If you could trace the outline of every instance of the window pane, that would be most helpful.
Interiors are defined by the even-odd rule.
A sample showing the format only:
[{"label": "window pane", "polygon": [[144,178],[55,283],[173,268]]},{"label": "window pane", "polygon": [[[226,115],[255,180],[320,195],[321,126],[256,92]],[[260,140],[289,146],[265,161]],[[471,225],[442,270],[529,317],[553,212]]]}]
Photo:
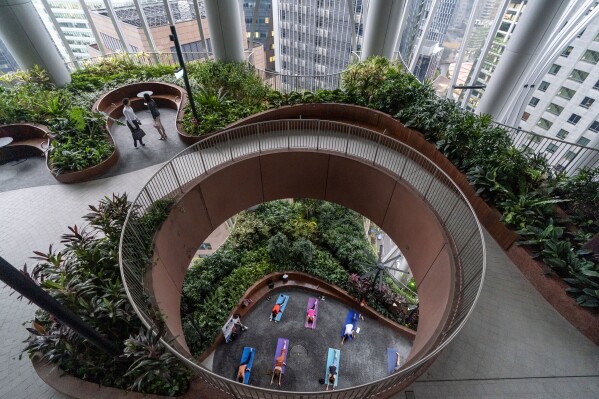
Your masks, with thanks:
[{"label": "window pane", "polygon": [[536,106],[540,100],[538,99],[540,98],[532,97],[529,103],[532,107],[536,107]]},{"label": "window pane", "polygon": [[560,115],[564,108],[563,107],[553,103],[552,103],[547,107],[547,111],[555,115]]},{"label": "window pane", "polygon": [[579,123],[578,122],[581,118],[581,116],[573,113],[573,114],[569,117],[568,122],[575,125],[575,124]]},{"label": "window pane", "polygon": [[543,80],[539,86],[538,90],[545,92],[550,85],[548,82],[544,81]]},{"label": "window pane", "polygon": [[593,87],[595,89],[599,89],[599,80],[598,80]]},{"label": "window pane", "polygon": [[553,64],[549,70],[548,73],[552,75],[556,75],[559,71],[561,68],[561,66],[556,64]]},{"label": "window pane", "polygon": [[547,148],[546,146],[546,151],[552,153],[553,153],[559,148],[558,145],[552,144],[548,144]]},{"label": "window pane", "polygon": [[570,54],[572,52],[573,48],[572,46],[568,46],[562,53],[561,56],[567,58]]},{"label": "window pane", "polygon": [[569,79],[573,80],[577,82],[583,82],[589,74],[590,73],[586,72],[580,70],[574,69],[571,74],[570,73]]},{"label": "window pane", "polygon": [[582,58],[583,61],[589,62],[596,65],[599,60],[599,51],[587,50],[584,54]]},{"label": "window pane", "polygon": [[568,161],[572,161],[575,158],[577,154],[573,151],[567,151],[565,155],[564,154],[564,159]]},{"label": "window pane", "polygon": [[575,90],[570,89],[566,87],[563,87],[559,90],[558,95],[559,96],[568,99],[568,100],[572,98],[576,92]]},{"label": "window pane", "polygon": [[594,121],[588,129],[596,133],[599,132],[599,121]]},{"label": "window pane", "polygon": [[543,129],[547,130],[551,127],[553,123],[541,117],[537,123],[537,126],[541,127]]},{"label": "window pane", "polygon": [[575,143],[579,145],[585,146],[590,143],[590,139],[583,137],[582,137]]},{"label": "window pane", "polygon": [[569,133],[569,132],[563,129],[560,129],[556,136],[561,139],[565,139]]},{"label": "window pane", "polygon": [[595,99],[589,97],[585,97],[580,104],[580,106],[585,107],[583,108],[588,108],[594,103]]}]

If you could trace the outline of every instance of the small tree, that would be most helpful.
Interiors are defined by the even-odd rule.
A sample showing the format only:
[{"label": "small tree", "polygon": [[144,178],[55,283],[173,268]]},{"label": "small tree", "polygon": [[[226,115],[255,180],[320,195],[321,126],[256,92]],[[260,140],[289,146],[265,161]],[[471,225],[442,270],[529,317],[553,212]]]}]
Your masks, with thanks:
[{"label": "small tree", "polygon": [[279,232],[268,240],[268,250],[270,255],[273,260],[279,263],[283,263],[286,261],[289,254],[289,242],[287,238],[283,233]]},{"label": "small tree", "polygon": [[292,254],[294,259],[300,264],[304,266],[308,266],[311,262],[313,258],[315,252],[315,248],[311,241],[304,239],[299,239],[293,243],[292,248]]}]

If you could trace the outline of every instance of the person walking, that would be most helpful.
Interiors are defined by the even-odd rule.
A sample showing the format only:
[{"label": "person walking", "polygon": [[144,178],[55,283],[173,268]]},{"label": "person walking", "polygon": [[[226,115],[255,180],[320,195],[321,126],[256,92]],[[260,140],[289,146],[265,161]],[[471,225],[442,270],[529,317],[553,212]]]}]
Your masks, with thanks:
[{"label": "person walking", "polygon": [[156,129],[160,135],[159,140],[166,140],[167,136],[164,128],[161,122],[160,117],[160,113],[157,106],[156,102],[152,99],[148,93],[144,93],[144,98],[149,109],[151,113],[153,120],[154,120],[153,125]]},{"label": "person walking", "polygon": [[122,101],[123,105],[124,103],[123,114],[125,117],[127,125],[131,131],[134,142],[134,146],[137,150],[138,147],[137,144],[138,140],[142,146],[146,146],[143,142],[143,137],[145,136],[145,132],[139,127],[141,123],[131,107],[130,107],[128,98],[124,98]]}]

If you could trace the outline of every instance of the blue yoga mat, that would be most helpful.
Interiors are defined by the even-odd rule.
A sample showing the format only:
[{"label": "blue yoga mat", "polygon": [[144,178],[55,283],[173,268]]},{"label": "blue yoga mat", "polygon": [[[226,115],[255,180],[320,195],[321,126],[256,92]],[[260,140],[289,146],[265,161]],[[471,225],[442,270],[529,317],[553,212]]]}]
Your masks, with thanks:
[{"label": "blue yoga mat", "polygon": [[[335,379],[335,384],[334,382],[333,387],[337,387],[339,379],[339,368],[340,354],[340,350],[331,348],[328,349],[328,355],[326,368],[325,373],[325,383],[328,383],[329,367],[334,364],[337,368],[337,375]],[[337,353],[337,357],[336,361],[334,358],[336,352]]]},{"label": "blue yoga mat", "polygon": [[387,360],[388,374],[392,374],[395,370],[397,357],[396,352],[400,351],[394,348],[387,348]]},{"label": "blue yoga mat", "polygon": [[[342,328],[340,336],[343,337],[345,330],[345,326],[348,324],[353,324],[353,328],[355,331],[357,327],[358,317],[358,312],[352,309],[350,309],[348,313]],[[352,339],[351,334],[348,340]],[[354,319],[355,316],[355,321]]]},{"label": "blue yoga mat", "polygon": [[289,300],[289,296],[285,294],[280,294],[278,298],[276,303],[280,304],[280,310],[275,319],[276,322],[280,321],[283,313],[286,307]]},{"label": "blue yoga mat", "polygon": [[249,384],[249,381],[251,373],[251,369],[253,362],[255,353],[255,349],[250,347],[244,347],[240,363],[240,365],[244,363],[247,359],[247,367],[244,374],[244,379],[243,383],[245,384]]}]

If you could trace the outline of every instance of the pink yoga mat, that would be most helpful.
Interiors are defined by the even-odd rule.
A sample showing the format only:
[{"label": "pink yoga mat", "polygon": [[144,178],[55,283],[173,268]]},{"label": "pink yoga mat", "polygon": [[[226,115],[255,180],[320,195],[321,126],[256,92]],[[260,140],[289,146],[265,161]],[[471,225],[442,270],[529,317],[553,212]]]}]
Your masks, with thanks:
[{"label": "pink yoga mat", "polygon": [[[273,360],[273,372],[275,366],[276,358],[280,356],[281,354],[284,343],[287,342],[286,352],[285,353],[284,357],[284,361],[286,364],[287,355],[289,351],[289,340],[287,339],[279,338],[277,344],[277,346],[274,359]],[[282,370],[283,375],[285,371],[285,367],[283,364],[282,369]]]},{"label": "pink yoga mat", "polygon": [[315,329],[317,319],[318,311],[318,303],[316,298],[310,297],[308,300],[307,311],[306,309],[306,314],[307,316],[307,312],[315,303],[316,305],[314,311],[315,311],[314,318],[314,322],[309,324],[306,320],[305,322],[305,328],[308,328]]}]

